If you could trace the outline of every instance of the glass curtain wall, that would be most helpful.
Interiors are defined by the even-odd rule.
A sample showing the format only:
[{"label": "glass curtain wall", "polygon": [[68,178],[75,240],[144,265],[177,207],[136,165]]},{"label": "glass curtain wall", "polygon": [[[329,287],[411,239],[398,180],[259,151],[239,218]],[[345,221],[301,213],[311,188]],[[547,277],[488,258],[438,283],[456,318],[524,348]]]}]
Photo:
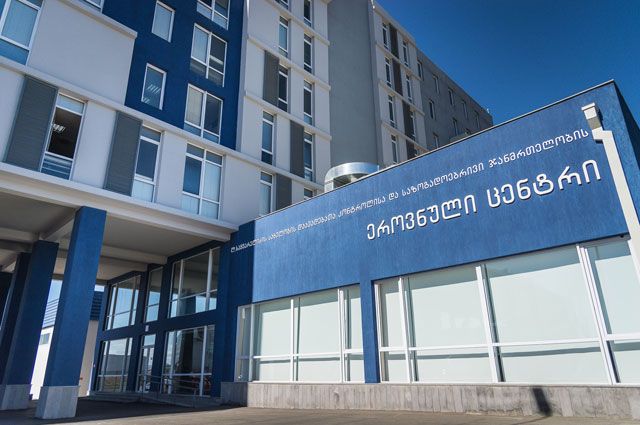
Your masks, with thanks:
[{"label": "glass curtain wall", "polygon": [[364,368],[362,350],[360,291],[358,285],[344,288],[314,293],[247,306],[239,309],[236,368],[236,381],[249,380],[279,382],[293,381],[304,382],[362,382],[364,378]]},{"label": "glass curtain wall", "polygon": [[173,268],[170,309],[170,317],[192,314],[216,309],[217,301],[218,276],[219,264],[219,249],[216,248],[186,259],[175,262]]},{"label": "glass curtain wall", "polygon": [[95,387],[97,391],[114,392],[121,392],[126,391],[129,365],[131,354],[131,337],[125,339],[121,339],[101,342],[100,350],[99,365]]},{"label": "glass curtain wall", "polygon": [[111,285],[109,289],[109,302],[105,319],[105,329],[113,329],[133,325],[135,321],[137,303],[138,301],[140,276],[135,276]]},{"label": "glass curtain wall", "polygon": [[163,384],[162,388],[165,393],[173,394],[204,395],[209,393],[211,389],[211,380],[213,357],[214,325],[171,331],[167,333],[167,343],[164,360]]}]

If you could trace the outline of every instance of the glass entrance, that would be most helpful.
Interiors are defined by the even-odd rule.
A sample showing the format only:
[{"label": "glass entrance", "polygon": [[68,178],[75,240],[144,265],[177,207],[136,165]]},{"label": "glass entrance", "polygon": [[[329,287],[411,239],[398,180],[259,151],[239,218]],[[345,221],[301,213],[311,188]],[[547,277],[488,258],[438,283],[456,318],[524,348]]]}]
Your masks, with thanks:
[{"label": "glass entrance", "polygon": [[150,391],[153,380],[152,375],[152,369],[154,354],[155,338],[155,334],[143,336],[142,344],[140,350],[140,362],[138,370],[138,374],[137,391],[145,393]]}]

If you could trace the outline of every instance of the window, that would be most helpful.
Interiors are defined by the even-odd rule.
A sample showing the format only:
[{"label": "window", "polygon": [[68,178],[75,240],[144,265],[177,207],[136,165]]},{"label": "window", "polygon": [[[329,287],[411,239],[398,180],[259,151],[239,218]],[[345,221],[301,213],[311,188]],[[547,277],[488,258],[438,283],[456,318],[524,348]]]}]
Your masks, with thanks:
[{"label": "window", "polygon": [[42,333],[40,336],[38,345],[45,345],[49,344],[50,336],[52,334],[48,333]]},{"label": "window", "polygon": [[412,109],[409,112],[409,128],[407,132],[406,132],[409,137],[414,140],[415,140],[416,135],[415,118],[415,113]]},{"label": "window", "polygon": [[102,341],[100,348],[99,363],[95,388],[97,391],[110,392],[122,392],[126,391],[129,367],[132,345],[132,338],[125,338],[116,340]]},{"label": "window", "polygon": [[289,21],[281,16],[279,22],[279,51],[283,56],[288,57],[288,43]]},{"label": "window", "polygon": [[455,106],[454,97],[453,91],[450,89],[448,89],[448,92],[449,102],[451,106]]},{"label": "window", "polygon": [[28,53],[31,47],[34,29],[42,3],[42,0],[5,0],[3,9],[0,2],[0,48],[1,54],[19,62],[25,64],[27,60]]},{"label": "window", "polygon": [[142,342],[140,348],[137,384],[137,391],[144,393],[151,391],[151,385],[153,378],[152,369],[155,347],[155,334],[150,334],[142,336]]},{"label": "window", "polygon": [[288,9],[289,7],[289,0],[275,0],[280,4],[285,8]]},{"label": "window", "polygon": [[188,88],[185,122],[184,128],[188,131],[202,137],[215,143],[220,143],[220,132],[223,102],[221,99],[201,90],[189,85]]},{"label": "window", "polygon": [[313,84],[306,81],[304,81],[303,105],[304,119],[305,123],[313,125],[313,91],[314,87]]},{"label": "window", "polygon": [[385,73],[386,83],[389,87],[393,87],[392,83],[391,70],[391,63],[390,59],[385,57]]},{"label": "window", "polygon": [[158,1],[155,6],[154,17],[152,28],[152,33],[170,42],[171,41],[173,21],[174,19],[174,11],[173,9]]},{"label": "window", "polygon": [[304,188],[304,192],[303,197],[304,195],[304,200],[306,200],[311,198],[314,196],[313,191],[313,190],[306,188]]},{"label": "window", "polygon": [[201,14],[210,19],[215,23],[225,29],[228,27],[229,11],[229,0],[197,0],[197,11]]},{"label": "window", "polygon": [[428,101],[429,109],[429,117],[435,120],[436,118],[435,105],[433,101],[431,100]]},{"label": "window", "polygon": [[259,215],[264,215],[269,214],[272,210],[272,197],[273,175],[262,172],[260,174],[260,196]]},{"label": "window", "polygon": [[454,136],[458,135],[459,133],[459,127],[457,119],[453,118],[452,120],[453,122]]},{"label": "window", "polygon": [[274,116],[266,112],[263,112],[262,127],[262,152],[261,157],[262,161],[269,164],[273,164],[273,151],[274,129]]},{"label": "window", "polygon": [[475,121],[476,129],[479,130],[480,130],[480,126],[479,113],[477,112],[475,112]]},{"label": "window", "polygon": [[163,268],[158,268],[148,272],[147,295],[145,315],[144,322],[150,322],[158,319],[158,315],[162,282]]},{"label": "window", "polygon": [[222,156],[216,154],[188,144],[185,165],[182,200],[182,209],[191,213],[217,219],[220,213],[220,191],[222,171]]},{"label": "window", "polygon": [[423,65],[421,61],[418,61],[417,63],[419,79],[424,80],[423,69]]},{"label": "window", "polygon": [[467,103],[463,100],[461,102],[462,104],[464,116],[468,119],[469,116],[468,115]]},{"label": "window", "polygon": [[216,309],[217,305],[218,276],[219,266],[219,249],[215,248],[196,255],[192,257],[178,261],[173,264],[171,295],[169,310],[169,317],[174,317],[198,313]]},{"label": "window", "polygon": [[382,32],[383,42],[384,46],[388,49],[390,48],[389,43],[389,32],[388,25],[385,23],[383,23],[382,28]]},{"label": "window", "polygon": [[434,89],[437,94],[440,94],[439,77],[434,74],[432,74],[432,76],[434,83]]},{"label": "window", "polygon": [[284,111],[288,111],[288,83],[289,69],[281,65],[279,67],[278,92],[278,107]]},{"label": "window", "polygon": [[303,11],[303,16],[304,20],[307,25],[312,26],[313,24],[313,0],[304,0]]},{"label": "window", "polygon": [[143,126],[141,132],[138,147],[135,172],[131,196],[140,199],[147,201],[152,202],[154,197],[155,183],[155,177],[157,162],[157,156],[161,137],[161,133]]},{"label": "window", "polygon": [[439,137],[438,134],[434,133],[433,132],[433,137],[434,145],[436,148],[440,147]]},{"label": "window", "polygon": [[135,276],[130,278],[113,284],[109,286],[108,305],[104,325],[106,330],[130,326],[134,324],[136,315],[139,291],[139,276]]},{"label": "window", "polygon": [[103,0],[85,0],[85,2],[86,2],[97,8],[101,10],[102,8]]},{"label": "window", "polygon": [[65,179],[70,178],[73,161],[77,145],[84,109],[83,103],[64,95],[59,94],[57,98],[55,110],[50,132],[50,139],[44,154],[40,172]]},{"label": "window", "polygon": [[312,74],[313,70],[313,38],[305,33],[304,38],[304,70]]},{"label": "window", "polygon": [[413,102],[413,94],[412,85],[411,76],[407,74],[405,77],[407,98],[411,102]]},{"label": "window", "polygon": [[313,164],[314,160],[314,141],[313,135],[307,132],[304,132],[303,158],[304,168],[304,176],[306,180],[313,181],[314,179],[314,168]]},{"label": "window", "polygon": [[395,135],[391,135],[391,140],[392,158],[392,162],[396,165],[399,161],[398,148],[397,138]]},{"label": "window", "polygon": [[202,396],[210,393],[212,385],[214,339],[214,325],[209,325],[196,328],[179,330],[167,332],[167,345],[164,358],[163,381],[162,392],[172,394],[198,395]]},{"label": "window", "polygon": [[198,26],[194,26],[191,54],[190,69],[197,74],[207,78],[217,85],[224,86],[226,54],[227,45],[224,40]]},{"label": "window", "polygon": [[402,45],[403,60],[405,65],[408,66],[410,66],[409,57],[408,44],[406,40],[403,40]]},{"label": "window", "polygon": [[395,128],[396,127],[395,110],[395,100],[393,96],[389,95],[388,98],[388,107],[389,119],[391,126]]},{"label": "window", "polygon": [[360,297],[360,290],[357,285],[343,288],[306,294],[299,297],[277,300],[240,308],[236,355],[236,381],[263,381],[334,382],[364,382]]},{"label": "window", "polygon": [[146,67],[143,85],[142,102],[159,109],[162,109],[163,105],[164,90],[166,73],[158,68],[157,68],[147,63]]}]

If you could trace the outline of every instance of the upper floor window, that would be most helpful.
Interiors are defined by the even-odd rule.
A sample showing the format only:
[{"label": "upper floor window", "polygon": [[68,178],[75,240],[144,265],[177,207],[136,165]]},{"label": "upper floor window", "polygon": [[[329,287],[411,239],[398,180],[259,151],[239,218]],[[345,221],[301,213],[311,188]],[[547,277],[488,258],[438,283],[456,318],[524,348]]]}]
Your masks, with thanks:
[{"label": "upper floor window", "polygon": [[288,58],[288,50],[289,28],[289,21],[281,16],[279,19],[279,31],[278,44],[280,53],[284,56]]},{"label": "upper floor window", "polygon": [[434,82],[434,89],[437,94],[440,94],[440,90],[439,79],[437,75],[433,74],[432,73],[432,77]]},{"label": "upper floor window", "polygon": [[273,151],[274,129],[274,116],[266,112],[263,112],[262,127],[262,152],[261,157],[262,161],[269,164],[273,164]]},{"label": "upper floor window", "polygon": [[101,10],[103,5],[103,0],[85,0],[85,2],[86,2],[97,8]]},{"label": "upper floor window", "polygon": [[275,0],[280,4],[284,7],[284,8],[289,9],[289,0]]},{"label": "upper floor window", "polygon": [[428,101],[429,111],[429,117],[435,120],[436,118],[435,105],[433,101],[431,100]]},{"label": "upper floor window", "polygon": [[150,322],[158,319],[158,314],[162,284],[162,278],[163,268],[157,268],[150,271],[148,275],[146,308],[144,322]]},{"label": "upper floor window", "polygon": [[459,134],[459,127],[457,119],[453,118],[452,121],[453,121],[454,135],[455,136]]},{"label": "upper floor window", "polygon": [[395,135],[391,135],[391,140],[392,158],[392,162],[395,164],[399,163],[398,146],[397,138]]},{"label": "upper floor window", "polygon": [[303,105],[304,113],[304,121],[308,124],[313,125],[313,94],[314,88],[313,84],[306,81],[304,81]]},{"label": "upper floor window", "polygon": [[389,119],[391,126],[395,128],[396,127],[395,110],[395,100],[393,96],[389,95],[388,98],[388,107]]},{"label": "upper floor window", "polygon": [[189,85],[188,89],[184,128],[188,131],[205,138],[216,143],[220,143],[220,132],[223,102],[222,100],[206,92]]},{"label": "upper floor window", "polygon": [[304,70],[312,74],[313,70],[313,38],[305,33],[304,38]]},{"label": "upper floor window", "polygon": [[44,154],[40,172],[65,179],[69,179],[70,177],[83,115],[84,111],[84,103],[64,95],[58,94],[54,115],[50,130],[50,139]]},{"label": "upper floor window", "polygon": [[438,134],[434,133],[433,132],[433,136],[434,144],[436,148],[440,147],[440,143]]},{"label": "upper floor window", "polygon": [[406,87],[406,91],[407,97],[411,103],[412,101],[413,103],[413,94],[411,77],[408,73],[405,77]]},{"label": "upper floor window", "polygon": [[260,176],[260,196],[259,211],[259,215],[264,215],[269,214],[272,210],[272,206],[273,202],[272,200],[273,176],[270,174],[261,171]]},{"label": "upper floor window", "polygon": [[[171,290],[170,317],[174,317],[216,309],[217,305],[218,274],[219,268],[219,249],[215,248],[189,258],[178,261],[173,264],[173,272]],[[202,353],[198,353],[199,358]]]},{"label": "upper floor window", "polygon": [[450,89],[448,89],[448,93],[449,101],[450,105],[453,106],[455,105],[454,99],[454,95],[452,90]]},{"label": "upper floor window", "polygon": [[313,143],[314,145],[313,135],[307,132],[304,132],[303,160],[304,166],[304,176],[306,180],[312,181],[314,180],[313,153]]},{"label": "upper floor window", "polygon": [[183,184],[182,209],[189,212],[212,218],[218,218],[220,207],[220,191],[222,171],[222,156],[188,144],[185,162],[185,167]]},{"label": "upper floor window", "polygon": [[104,329],[113,329],[133,325],[135,321],[139,291],[139,276],[135,276],[109,286],[107,311],[105,316]]},{"label": "upper floor window", "polygon": [[406,132],[409,137],[414,140],[415,140],[416,136],[416,130],[415,113],[413,110],[409,111],[409,127]]},{"label": "upper floor window", "polygon": [[417,63],[418,71],[418,75],[421,80],[425,79],[424,78],[423,71],[423,66],[421,61],[418,61]]},{"label": "upper floor window", "polygon": [[201,14],[212,20],[215,23],[225,29],[228,27],[229,11],[229,0],[197,0],[197,11]]},{"label": "upper floor window", "polygon": [[288,83],[289,69],[281,65],[279,67],[278,90],[278,107],[284,111],[288,111]]},{"label": "upper floor window", "polygon": [[388,25],[385,23],[383,23],[382,28],[382,37],[384,46],[385,46],[388,50],[390,46],[389,41],[389,32]]},{"label": "upper floor window", "polygon": [[468,115],[467,103],[463,100],[461,102],[462,104],[464,116],[468,119],[469,116]]},{"label": "upper floor window", "polygon": [[479,130],[480,130],[480,126],[479,113],[477,112],[475,112],[475,121],[476,129]]},{"label": "upper floor window", "polygon": [[194,72],[207,78],[216,84],[222,86],[224,83],[226,55],[227,44],[224,40],[198,26],[194,26],[193,40],[192,44],[190,68]]},{"label": "upper floor window", "polygon": [[164,90],[166,73],[153,65],[147,64],[145,74],[143,85],[143,91],[141,100],[142,102],[159,109],[162,109],[163,105]]},{"label": "upper floor window", "polygon": [[389,87],[393,87],[392,83],[391,70],[391,61],[390,59],[385,57],[385,75],[386,83]]},{"label": "upper floor window", "polygon": [[43,0],[6,0],[0,16],[0,40],[6,43],[0,43],[0,48],[1,54],[22,63],[26,63],[27,56],[32,44],[34,29]]},{"label": "upper floor window", "polygon": [[406,40],[403,40],[402,45],[403,60],[405,65],[408,66],[410,66],[408,44]]},{"label": "upper floor window", "polygon": [[306,188],[304,188],[303,197],[304,201],[305,200],[311,199],[314,196],[313,191],[313,190]]},{"label": "upper floor window", "polygon": [[152,33],[168,41],[171,41],[172,31],[174,16],[174,11],[173,9],[158,1],[155,6],[154,17],[152,28]]},{"label": "upper floor window", "polygon": [[303,9],[303,16],[304,20],[307,25],[312,26],[313,24],[313,0],[304,0]]},{"label": "upper floor window", "polygon": [[156,175],[157,159],[161,137],[161,133],[143,126],[141,132],[138,147],[135,172],[131,196],[140,199],[152,202],[154,196]]}]

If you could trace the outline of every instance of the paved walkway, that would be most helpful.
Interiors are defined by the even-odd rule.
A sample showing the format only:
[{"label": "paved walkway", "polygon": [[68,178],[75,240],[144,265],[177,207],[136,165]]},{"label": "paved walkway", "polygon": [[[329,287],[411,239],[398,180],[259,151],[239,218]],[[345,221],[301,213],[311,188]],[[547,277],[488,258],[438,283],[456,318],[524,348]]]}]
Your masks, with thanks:
[{"label": "paved walkway", "polygon": [[81,400],[78,405],[78,416],[71,420],[46,421],[34,419],[35,404],[27,411],[0,412],[0,425],[36,425],[72,423],[86,425],[210,425],[235,425],[248,424],[271,425],[331,425],[344,424],[385,425],[389,424],[398,425],[420,424],[429,425],[619,425],[639,425],[640,422],[619,420],[549,417],[505,417],[480,415],[436,414],[409,412],[351,411],[305,410],[289,410],[223,407],[212,410],[197,410],[173,406],[132,403],[122,404]]}]

